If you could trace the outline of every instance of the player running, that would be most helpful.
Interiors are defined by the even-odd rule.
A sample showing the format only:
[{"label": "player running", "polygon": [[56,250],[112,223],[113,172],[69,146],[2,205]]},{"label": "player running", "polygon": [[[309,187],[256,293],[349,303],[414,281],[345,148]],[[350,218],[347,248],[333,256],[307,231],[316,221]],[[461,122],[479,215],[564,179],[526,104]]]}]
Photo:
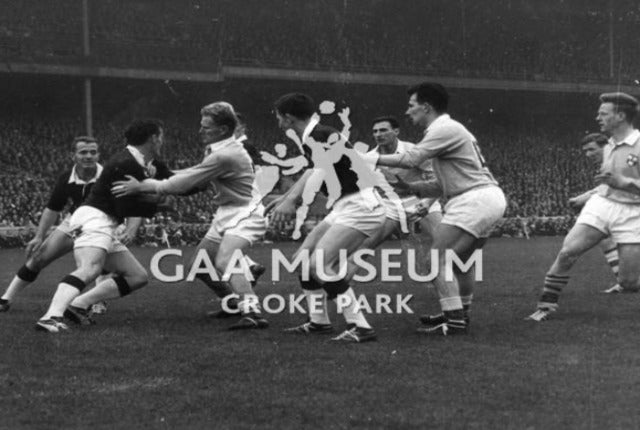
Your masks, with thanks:
[{"label": "player running", "polygon": [[[63,315],[80,324],[85,324],[89,316],[88,308],[91,304],[104,300],[125,296],[142,287],[148,282],[147,272],[126,247],[116,237],[116,227],[127,217],[152,217],[157,210],[157,198],[153,196],[142,198],[131,197],[116,199],[111,192],[112,183],[130,175],[141,180],[148,177],[167,178],[173,174],[158,158],[164,136],[162,123],[155,120],[136,120],[125,131],[127,147],[115,154],[108,162],[84,203],[74,212],[69,221],[69,228],[74,236],[74,253],[77,269],[61,279],[48,310],[36,324],[36,329],[54,334],[68,328],[63,321]],[[117,275],[97,284],[92,290],[80,295],[87,285],[94,281],[104,269]]]},{"label": "player running", "polygon": [[[58,177],[46,207],[41,216],[35,236],[26,246],[27,261],[17,272],[0,300],[0,312],[8,311],[19,293],[36,280],[41,270],[73,249],[72,233],[69,224],[69,217],[82,203],[89,194],[96,181],[103,171],[103,166],[98,163],[99,155],[99,147],[97,142],[93,137],[79,136],[74,139],[72,145],[74,165],[71,169],[65,171]],[[129,218],[126,224],[126,228],[119,238],[123,243],[128,244],[135,237],[141,218]],[[49,234],[50,230],[70,200],[69,215]]]},{"label": "player running", "polygon": [[461,124],[447,114],[449,95],[441,84],[425,82],[407,90],[410,97],[407,112],[414,124],[425,127],[424,139],[403,154],[380,155],[377,161],[378,165],[411,168],[418,167],[431,158],[436,179],[429,182],[417,182],[407,185],[408,189],[424,197],[443,197],[448,200],[442,220],[434,233],[433,249],[438,250],[438,275],[433,282],[439,294],[442,313],[434,316],[420,318],[424,326],[418,330],[427,334],[447,335],[467,333],[469,321],[469,314],[475,283],[475,271],[473,267],[464,273],[455,265],[453,269],[456,277],[446,280],[446,253],[452,251],[464,262],[483,246],[493,226],[503,215],[506,208],[506,201],[502,191],[487,167],[479,149],[475,137]]},{"label": "player running", "polygon": [[[598,133],[592,133],[585,136],[581,141],[582,151],[586,157],[596,165],[598,170],[602,164],[604,147],[608,143],[608,139],[605,135]],[[619,258],[616,244],[612,241],[609,236],[601,241],[599,245],[616,279],[619,271]],[[597,193],[597,187],[584,193],[569,199],[569,204],[576,209],[582,209],[591,196]],[[615,294],[623,291],[622,287],[618,283],[602,291],[604,294]]]},{"label": "player running", "polygon": [[549,315],[557,310],[559,297],[570,278],[570,271],[577,260],[586,252],[608,237],[616,244],[619,256],[618,282],[625,292],[638,291],[640,287],[640,209],[640,132],[632,124],[638,113],[638,100],[623,92],[600,94],[600,105],[596,117],[602,132],[610,135],[609,143],[604,148],[602,167],[595,180],[601,184],[597,189],[597,193],[588,199],[575,224],[565,238],[561,249],[545,277],[542,294],[539,300],[536,311],[526,318],[533,321],[542,321],[548,319]]},{"label": "player running", "polygon": [[308,302],[309,321],[286,330],[291,333],[308,334],[319,334],[330,333],[334,330],[328,317],[327,299],[335,299],[340,295],[344,295],[345,308],[341,310],[348,324],[346,330],[333,339],[338,341],[361,342],[376,340],[376,334],[359,308],[354,291],[349,285],[349,278],[340,272],[340,254],[346,252],[347,258],[361,247],[367,238],[374,236],[384,223],[385,211],[373,189],[374,173],[361,157],[338,131],[333,128],[320,124],[315,112],[315,103],[307,94],[291,93],[280,97],[275,103],[276,116],[281,130],[294,130],[300,149],[307,159],[310,166],[286,194],[270,204],[273,208],[272,223],[291,221],[296,215],[296,207],[300,200],[312,202],[318,190],[329,196],[329,202],[334,201],[331,211],[307,236],[294,255],[294,259],[306,255],[309,259],[309,276],[300,275],[300,284]]}]

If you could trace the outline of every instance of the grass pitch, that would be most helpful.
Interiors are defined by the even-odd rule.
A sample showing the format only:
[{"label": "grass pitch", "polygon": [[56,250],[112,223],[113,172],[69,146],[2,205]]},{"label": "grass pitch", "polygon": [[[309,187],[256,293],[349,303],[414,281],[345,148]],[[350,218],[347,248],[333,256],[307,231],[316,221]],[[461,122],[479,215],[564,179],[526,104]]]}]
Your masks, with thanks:
[{"label": "grass pitch", "polygon": [[[56,283],[72,268],[70,255],[45,270],[36,283],[21,296],[8,314],[0,314],[0,428],[12,429],[95,428],[152,429],[378,428],[567,429],[640,428],[639,400],[640,362],[637,345],[640,338],[640,295],[605,296],[598,293],[614,281],[599,251],[590,252],[578,265],[558,311],[550,321],[537,324],[522,320],[533,311],[545,272],[559,247],[560,238],[493,239],[484,250],[484,281],[477,288],[469,336],[431,339],[415,332],[418,314],[438,309],[434,292],[412,282],[380,285],[376,282],[356,287],[359,293],[414,294],[409,304],[415,315],[372,315],[368,318],[380,335],[377,342],[359,345],[330,343],[327,336],[300,336],[284,334],[281,329],[304,321],[304,315],[270,314],[271,329],[238,333],[225,330],[230,322],[209,320],[203,315],[212,306],[210,291],[200,284],[165,284],[155,281],[129,298],[112,302],[106,315],[98,316],[98,325],[54,336],[34,331],[34,322],[44,313]],[[1,250],[3,289],[22,262],[22,250]],[[300,293],[292,275],[273,285],[268,271],[257,293]],[[260,245],[251,252],[254,259],[269,263],[271,245]],[[145,265],[158,249],[133,250]],[[295,244],[278,245],[289,256]],[[342,329],[342,317],[333,315],[333,321]]]}]

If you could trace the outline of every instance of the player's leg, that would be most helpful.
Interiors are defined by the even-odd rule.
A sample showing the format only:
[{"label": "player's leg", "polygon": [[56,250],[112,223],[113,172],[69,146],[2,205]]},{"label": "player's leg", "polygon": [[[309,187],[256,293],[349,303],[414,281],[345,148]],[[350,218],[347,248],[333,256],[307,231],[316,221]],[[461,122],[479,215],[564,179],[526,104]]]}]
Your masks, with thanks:
[{"label": "player's leg", "polygon": [[563,242],[562,247],[553,263],[545,276],[543,291],[537,306],[537,311],[530,315],[527,319],[535,321],[541,321],[547,319],[548,315],[557,309],[559,296],[564,288],[568,283],[570,278],[570,270],[578,259],[586,252],[603,240],[606,235],[600,230],[587,224],[577,223],[570,231]]},{"label": "player's leg", "polygon": [[86,325],[94,323],[89,317],[89,309],[94,303],[126,296],[143,287],[148,283],[148,274],[146,270],[142,265],[124,245],[120,244],[117,250],[108,254],[103,267],[114,274],[114,276],[106,278],[100,282],[98,282],[94,288],[80,295],[73,300],[64,315],[74,322],[79,324]]},{"label": "player's leg", "polygon": [[77,269],[66,276],[59,283],[48,310],[38,322],[35,329],[56,333],[63,329],[67,328],[62,322],[62,318],[66,309],[69,305],[81,292],[87,285],[97,278],[101,272],[105,262],[107,254],[107,250],[103,248],[91,247],[83,247],[74,248],[74,256],[76,261]]},{"label": "player's leg", "polygon": [[[215,239],[208,237],[211,235],[208,235],[200,241],[189,260],[187,267],[191,268],[195,264],[201,265],[203,258],[207,258],[212,262],[213,262],[220,246],[221,237]],[[199,273],[195,277],[201,281],[215,293],[217,297],[221,299],[233,293],[227,282],[220,281],[219,274]]]},{"label": "player's leg", "polygon": [[[361,245],[360,249],[374,250],[390,237],[392,233],[400,230],[400,222],[390,218],[386,218],[382,228],[380,229],[371,236],[367,237]],[[346,279],[351,280],[358,270],[359,266],[354,263],[354,258],[353,254],[349,258]]]},{"label": "player's leg", "polygon": [[[321,284],[316,281],[311,275],[311,271],[304,273],[302,265],[298,267],[297,273],[301,287],[307,303],[308,321],[300,325],[291,328],[285,329],[286,332],[306,334],[311,333],[329,333],[333,331],[329,318],[327,308],[327,295]],[[310,233],[305,238],[303,242],[293,255],[292,261],[296,261],[301,258],[310,260],[310,257],[314,251],[317,244],[323,235],[327,232],[331,225],[324,220],[314,227]]]},{"label": "player's leg", "polygon": [[73,239],[60,229],[55,229],[47,238],[43,243],[39,250],[20,268],[14,277],[0,300],[0,312],[8,311],[11,304],[22,290],[35,281],[40,271],[46,267],[52,262],[71,251],[73,248]]},{"label": "player's leg", "polygon": [[237,269],[238,264],[242,264],[246,252],[251,245],[251,240],[234,234],[227,231],[223,236],[214,260],[214,266],[224,280],[229,273],[228,284],[233,292],[239,299],[237,306],[240,311],[241,319],[235,324],[230,327],[231,330],[241,329],[264,328],[268,327],[268,321],[260,315],[260,309],[257,296],[252,289],[251,282],[248,278],[248,273],[233,273],[233,269]]},{"label": "player's leg", "polygon": [[461,260],[466,261],[466,257],[471,256],[478,239],[470,233],[455,225],[440,223],[436,229],[432,249],[437,250],[438,266],[438,273],[432,282],[438,293],[442,314],[429,317],[422,317],[421,321],[426,327],[420,330],[429,333],[446,334],[450,331],[457,332],[466,332],[467,325],[460,286],[458,279],[463,279],[466,299],[470,302],[473,289],[473,275],[467,276],[462,276],[462,271],[451,277],[447,276],[453,268],[449,268],[450,253],[456,253]]},{"label": "player's leg", "polygon": [[501,188],[494,186],[473,189],[451,199],[447,204],[444,215],[434,234],[433,249],[437,251],[438,261],[438,273],[433,282],[440,297],[440,303],[445,322],[434,326],[427,326],[419,330],[424,333],[442,335],[462,333],[466,333],[467,326],[458,277],[463,280],[465,300],[470,304],[474,283],[474,277],[472,273],[467,276],[451,276],[453,267],[447,267],[451,264],[452,253],[462,260],[467,259],[472,255],[479,243],[478,239],[488,237],[494,225],[503,215],[506,208],[506,200]]},{"label": "player's leg", "polygon": [[638,292],[640,289],[640,243],[622,243],[618,245],[618,249],[620,260],[619,282],[624,292]]},{"label": "player's leg", "polygon": [[345,259],[352,255],[356,250],[360,249],[368,236],[362,231],[353,227],[340,224],[333,224],[326,232],[318,242],[311,257],[310,265],[311,275],[317,283],[322,285],[328,299],[336,300],[347,323],[347,329],[333,340],[361,342],[375,340],[376,335],[359,307],[358,301],[354,291],[350,286],[347,276],[347,263]]},{"label": "player's leg", "polygon": [[609,265],[616,280],[616,284],[604,290],[603,293],[609,294],[622,292],[622,288],[617,281],[618,277],[619,269],[619,256],[618,252],[617,245],[610,237],[607,237],[601,241],[599,245],[604,255],[606,260]]}]

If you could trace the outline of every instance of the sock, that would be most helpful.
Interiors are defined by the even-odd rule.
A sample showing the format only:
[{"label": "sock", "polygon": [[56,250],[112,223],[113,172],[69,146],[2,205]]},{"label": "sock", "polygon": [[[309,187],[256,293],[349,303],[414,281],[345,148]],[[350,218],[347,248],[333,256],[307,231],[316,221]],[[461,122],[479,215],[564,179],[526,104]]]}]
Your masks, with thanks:
[{"label": "sock", "polygon": [[617,280],[619,269],[619,260],[618,251],[616,247],[603,251],[607,262],[610,266],[613,273]]},{"label": "sock", "polygon": [[62,317],[69,304],[81,293],[78,288],[63,282],[61,282],[58,287],[47,312],[41,319],[49,319],[52,317]]},{"label": "sock", "polygon": [[6,300],[10,302],[13,301],[16,295],[30,284],[31,282],[26,281],[21,279],[16,275],[12,280],[10,284],[4,294],[1,298]]},{"label": "sock", "polygon": [[556,275],[548,273],[545,277],[543,291],[543,293],[539,301],[539,305],[542,304],[546,304],[557,305],[558,300],[563,288],[569,283],[570,276],[564,276]]},{"label": "sock", "polygon": [[465,314],[469,314],[473,298],[473,294],[472,294],[465,296],[461,296],[461,300]]},{"label": "sock", "polygon": [[97,284],[94,288],[75,298],[70,305],[84,309],[88,309],[92,304],[109,299],[119,298],[121,296],[116,281],[110,277],[105,280]]},{"label": "sock", "polygon": [[31,270],[25,264],[19,269],[17,273],[12,280],[10,284],[4,294],[1,298],[6,300],[10,302],[14,299],[17,294],[33,282],[38,276],[39,272]]},{"label": "sock", "polygon": [[317,324],[330,324],[330,321],[327,310],[327,293],[322,289],[312,290],[302,289],[306,297],[310,321]]},{"label": "sock", "polygon": [[443,311],[446,314],[447,311],[462,310],[463,306],[460,296],[453,296],[455,297],[440,298],[440,304]]},{"label": "sock", "polygon": [[[354,324],[359,327],[366,328],[371,328],[364,315],[364,314],[358,305],[356,296],[352,288],[350,286],[346,291],[338,297],[339,303],[346,303],[346,305],[342,308],[342,312],[345,319],[348,324]],[[344,302],[342,302],[342,297],[344,297]]]}]

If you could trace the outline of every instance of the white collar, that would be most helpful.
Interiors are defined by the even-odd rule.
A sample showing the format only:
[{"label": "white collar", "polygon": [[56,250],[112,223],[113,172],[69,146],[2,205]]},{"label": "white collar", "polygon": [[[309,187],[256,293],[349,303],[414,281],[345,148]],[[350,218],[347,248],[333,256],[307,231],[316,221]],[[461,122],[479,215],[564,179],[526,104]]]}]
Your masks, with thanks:
[{"label": "white collar", "polygon": [[144,155],[141,153],[139,149],[134,146],[130,145],[127,145],[127,149],[138,163],[139,164],[144,168],[146,168],[151,164],[153,160],[150,160],[149,163],[145,163],[144,159]]},{"label": "white collar", "polygon": [[207,156],[216,151],[235,142],[239,142],[240,141],[236,140],[234,136],[230,136],[229,138],[210,144],[205,147],[205,155]]},{"label": "white collar", "polygon": [[237,141],[241,143],[243,143],[249,138],[245,135],[247,134],[244,134],[239,137],[235,139],[237,140]]},{"label": "white collar", "polygon": [[615,146],[619,146],[623,144],[625,144],[629,146],[634,146],[636,142],[640,139],[640,130],[636,129],[634,129],[626,138],[619,142],[614,142],[612,137],[611,139],[610,137],[610,142],[614,144]]},{"label": "white collar", "polygon": [[68,183],[74,183],[80,185],[94,183],[101,174],[103,170],[103,166],[96,162],[96,173],[92,178],[87,181],[82,180],[78,175],[76,169],[76,165],[74,164],[69,178]]},{"label": "white collar", "polygon": [[425,133],[426,134],[432,127],[437,126],[439,122],[445,121],[450,119],[450,115],[445,113],[446,114],[442,114],[439,116],[426,128]]},{"label": "white collar", "polygon": [[310,119],[310,120],[308,124],[305,128],[302,135],[302,143],[304,144],[315,127],[319,124],[319,119],[315,116]]}]

